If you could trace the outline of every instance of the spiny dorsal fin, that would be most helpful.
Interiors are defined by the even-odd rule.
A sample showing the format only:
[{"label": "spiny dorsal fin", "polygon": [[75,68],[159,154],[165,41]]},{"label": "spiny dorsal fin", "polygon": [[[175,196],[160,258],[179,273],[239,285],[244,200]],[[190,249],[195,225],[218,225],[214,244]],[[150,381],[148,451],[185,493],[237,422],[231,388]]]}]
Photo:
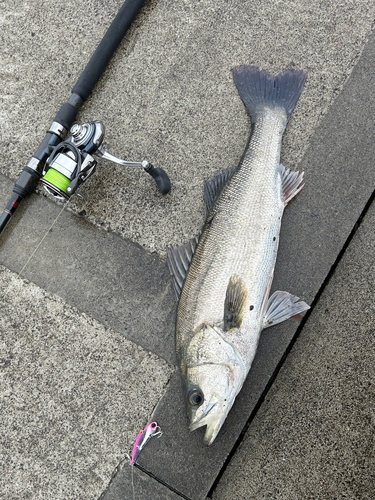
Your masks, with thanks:
[{"label": "spiny dorsal fin", "polygon": [[287,292],[277,291],[269,298],[266,313],[263,322],[263,329],[272,326],[295,316],[297,316],[311,307],[298,297],[294,296]]},{"label": "spiny dorsal fin", "polygon": [[304,172],[301,173],[297,172],[291,172],[290,169],[286,169],[281,163],[280,165],[280,170],[282,185],[282,191],[283,193],[285,206],[295,197],[304,186],[304,184],[300,185],[303,181]]},{"label": "spiny dorsal fin", "polygon": [[204,189],[204,195],[206,207],[206,215],[208,215],[223,191],[228,182],[231,178],[236,168],[232,167],[227,169],[223,171],[211,178],[205,180]]},{"label": "spiny dorsal fin", "polygon": [[239,276],[233,275],[230,279],[227,289],[224,307],[224,331],[230,330],[231,328],[240,327],[246,311],[248,295],[245,283]]},{"label": "spiny dorsal fin", "polygon": [[172,277],[177,299],[178,302],[183,285],[195,251],[199,241],[201,232],[198,236],[192,239],[185,245],[167,247],[167,262]]}]

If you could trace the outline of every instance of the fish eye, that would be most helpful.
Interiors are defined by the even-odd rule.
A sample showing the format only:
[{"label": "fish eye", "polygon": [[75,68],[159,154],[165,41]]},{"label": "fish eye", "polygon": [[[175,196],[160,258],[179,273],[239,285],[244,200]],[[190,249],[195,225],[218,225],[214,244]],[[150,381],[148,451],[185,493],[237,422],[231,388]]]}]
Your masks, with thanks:
[{"label": "fish eye", "polygon": [[188,397],[189,403],[193,406],[198,406],[202,403],[204,399],[203,395],[201,391],[197,389],[194,389],[189,392]]}]

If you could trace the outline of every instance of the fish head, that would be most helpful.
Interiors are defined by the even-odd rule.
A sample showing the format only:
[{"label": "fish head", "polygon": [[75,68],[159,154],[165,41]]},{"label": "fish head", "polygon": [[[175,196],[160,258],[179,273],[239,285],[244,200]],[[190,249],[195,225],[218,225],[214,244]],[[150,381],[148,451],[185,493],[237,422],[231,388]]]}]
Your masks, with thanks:
[{"label": "fish head", "polygon": [[188,415],[190,422],[190,430],[192,431],[202,426],[207,426],[204,441],[207,445],[212,444],[224,422],[234,402],[236,396],[241,388],[246,375],[244,364],[237,350],[225,340],[225,333],[214,325],[202,324],[195,332],[185,350],[185,355],[181,363],[182,373],[186,387],[186,396]]}]

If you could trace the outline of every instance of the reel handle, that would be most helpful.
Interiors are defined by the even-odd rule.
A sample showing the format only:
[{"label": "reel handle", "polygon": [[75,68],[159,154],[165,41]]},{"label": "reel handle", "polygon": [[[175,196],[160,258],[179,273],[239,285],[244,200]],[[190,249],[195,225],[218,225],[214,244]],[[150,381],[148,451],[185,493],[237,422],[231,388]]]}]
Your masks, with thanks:
[{"label": "reel handle", "polygon": [[159,167],[156,168],[151,164],[149,162],[147,167],[145,167],[145,171],[153,177],[159,189],[163,195],[167,194],[170,191],[171,187],[171,183],[169,178],[167,174]]},{"label": "reel handle", "polygon": [[167,194],[171,188],[171,183],[169,178],[167,174],[159,167],[155,168],[152,164],[145,160],[138,162],[132,162],[121,159],[114,156],[110,154],[100,145],[96,150],[94,154],[102,158],[121,165],[131,167],[143,167],[145,171],[151,175],[154,179],[160,191],[163,195]]}]

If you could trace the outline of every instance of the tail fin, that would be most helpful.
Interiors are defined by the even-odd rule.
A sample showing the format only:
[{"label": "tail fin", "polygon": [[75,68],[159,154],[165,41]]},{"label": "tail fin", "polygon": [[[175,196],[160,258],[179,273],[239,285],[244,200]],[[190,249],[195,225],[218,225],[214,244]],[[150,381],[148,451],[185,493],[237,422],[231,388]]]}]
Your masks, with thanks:
[{"label": "tail fin", "polygon": [[247,108],[254,123],[257,113],[266,106],[274,105],[285,109],[289,118],[303,90],[307,75],[304,71],[286,70],[274,77],[265,71],[253,66],[238,66],[233,69],[233,78],[239,93]]}]

